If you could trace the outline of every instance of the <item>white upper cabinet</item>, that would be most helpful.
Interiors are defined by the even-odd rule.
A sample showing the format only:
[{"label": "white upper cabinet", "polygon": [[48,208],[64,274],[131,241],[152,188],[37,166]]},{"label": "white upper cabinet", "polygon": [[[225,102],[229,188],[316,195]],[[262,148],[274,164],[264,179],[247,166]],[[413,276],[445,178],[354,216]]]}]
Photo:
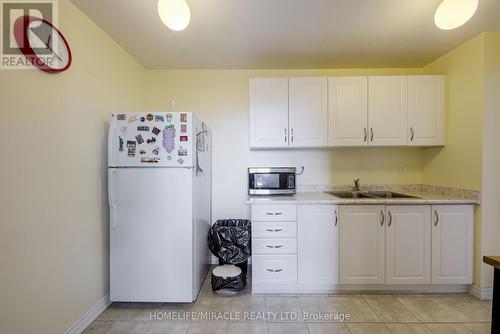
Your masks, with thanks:
[{"label": "white upper cabinet", "polygon": [[294,77],[289,79],[289,128],[290,134],[289,145],[295,147],[319,147],[327,145],[328,118],[327,103],[328,90],[326,77]]},{"label": "white upper cabinet", "polygon": [[337,206],[327,205],[300,205],[298,209],[298,280],[299,284],[329,285],[335,285],[339,284],[339,253],[338,230],[338,210]]},{"label": "white upper cabinet", "polygon": [[273,147],[288,147],[288,78],[251,78],[249,82],[250,136],[250,147],[258,148]]},{"label": "white upper cabinet", "polygon": [[472,284],[473,260],[473,207],[470,205],[437,205],[432,207],[432,284]]},{"label": "white upper cabinet", "polygon": [[367,145],[368,139],[368,122],[367,109],[368,105],[367,101],[368,97],[368,80],[366,76],[360,77],[331,77],[328,82],[329,96],[329,111],[328,146],[363,146]]},{"label": "white upper cabinet", "polygon": [[407,114],[408,76],[376,76],[368,78],[369,82],[368,116],[369,130],[369,145],[378,146],[403,146],[407,145]]},{"label": "white upper cabinet", "polygon": [[430,284],[431,268],[430,259],[431,261],[431,207],[428,205],[393,205],[386,207],[386,215],[387,219],[386,230],[386,284]]},{"label": "white upper cabinet", "polygon": [[346,205],[340,207],[339,227],[340,233],[340,284],[385,284],[385,205]]},{"label": "white upper cabinet", "polygon": [[413,146],[423,146],[444,145],[444,76],[409,76],[408,81],[408,145]]}]

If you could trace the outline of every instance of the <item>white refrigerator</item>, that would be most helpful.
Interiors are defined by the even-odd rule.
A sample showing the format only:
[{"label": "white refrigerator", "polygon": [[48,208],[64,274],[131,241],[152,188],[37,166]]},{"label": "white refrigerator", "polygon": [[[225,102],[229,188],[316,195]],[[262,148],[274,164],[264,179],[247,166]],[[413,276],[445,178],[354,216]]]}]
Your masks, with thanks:
[{"label": "white refrigerator", "polygon": [[205,124],[191,112],[153,112],[149,113],[117,113],[111,115],[108,142],[108,183],[110,214],[110,301],[159,302],[191,302],[195,300],[209,268],[209,256],[207,244],[207,235],[211,222],[211,135]]}]

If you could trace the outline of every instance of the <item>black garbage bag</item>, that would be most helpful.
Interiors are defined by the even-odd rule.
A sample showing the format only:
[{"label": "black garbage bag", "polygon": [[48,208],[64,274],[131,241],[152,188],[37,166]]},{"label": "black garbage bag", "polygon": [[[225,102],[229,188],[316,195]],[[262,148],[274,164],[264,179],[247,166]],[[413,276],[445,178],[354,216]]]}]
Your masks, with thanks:
[{"label": "black garbage bag", "polygon": [[251,253],[250,221],[242,219],[227,219],[223,220],[217,220],[216,222],[211,228],[208,235],[208,242],[210,251],[219,258],[220,263],[227,264],[236,264],[244,262],[250,257]]},{"label": "black garbage bag", "polygon": [[223,289],[223,290],[234,291],[234,292],[243,290],[246,286],[246,274],[240,270],[239,274],[232,276],[227,276],[225,277],[216,275],[214,272],[212,272],[211,279],[212,290],[215,291]]}]

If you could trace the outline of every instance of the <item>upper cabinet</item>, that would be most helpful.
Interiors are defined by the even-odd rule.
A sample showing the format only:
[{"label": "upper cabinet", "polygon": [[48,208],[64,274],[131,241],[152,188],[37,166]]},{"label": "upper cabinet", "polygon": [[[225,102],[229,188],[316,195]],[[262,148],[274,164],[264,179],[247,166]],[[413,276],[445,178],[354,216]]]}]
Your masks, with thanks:
[{"label": "upper cabinet", "polygon": [[295,147],[319,147],[327,145],[328,117],[327,102],[328,90],[326,77],[294,77],[289,79],[289,124],[290,138],[289,145]]},{"label": "upper cabinet", "polygon": [[289,139],[288,134],[288,78],[252,78],[249,82],[250,129],[250,147],[281,147],[288,146]]},{"label": "upper cabinet", "polygon": [[380,76],[378,77],[369,77],[368,121],[369,125],[369,144],[375,146],[402,146],[407,144],[407,85],[408,81],[407,76]]},{"label": "upper cabinet", "polygon": [[444,145],[444,76],[354,76],[352,77],[329,77],[258,78],[250,79],[250,145],[254,148],[322,147],[371,146],[433,146]]},{"label": "upper cabinet", "polygon": [[409,76],[408,81],[408,145],[413,146],[427,146],[444,145],[444,76]]},{"label": "upper cabinet", "polygon": [[331,146],[362,146],[367,145],[368,135],[368,120],[367,116],[368,106],[367,102],[368,96],[368,81],[367,77],[332,77],[328,79],[329,98],[328,102],[329,106],[329,111],[328,144]]}]

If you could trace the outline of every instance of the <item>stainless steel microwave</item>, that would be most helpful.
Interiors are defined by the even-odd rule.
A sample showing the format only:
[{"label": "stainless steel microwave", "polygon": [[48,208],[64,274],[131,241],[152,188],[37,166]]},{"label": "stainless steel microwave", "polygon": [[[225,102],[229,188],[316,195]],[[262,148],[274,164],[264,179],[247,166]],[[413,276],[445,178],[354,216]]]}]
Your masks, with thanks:
[{"label": "stainless steel microwave", "polygon": [[249,195],[290,195],[296,193],[296,167],[250,167],[248,170],[248,191]]}]

